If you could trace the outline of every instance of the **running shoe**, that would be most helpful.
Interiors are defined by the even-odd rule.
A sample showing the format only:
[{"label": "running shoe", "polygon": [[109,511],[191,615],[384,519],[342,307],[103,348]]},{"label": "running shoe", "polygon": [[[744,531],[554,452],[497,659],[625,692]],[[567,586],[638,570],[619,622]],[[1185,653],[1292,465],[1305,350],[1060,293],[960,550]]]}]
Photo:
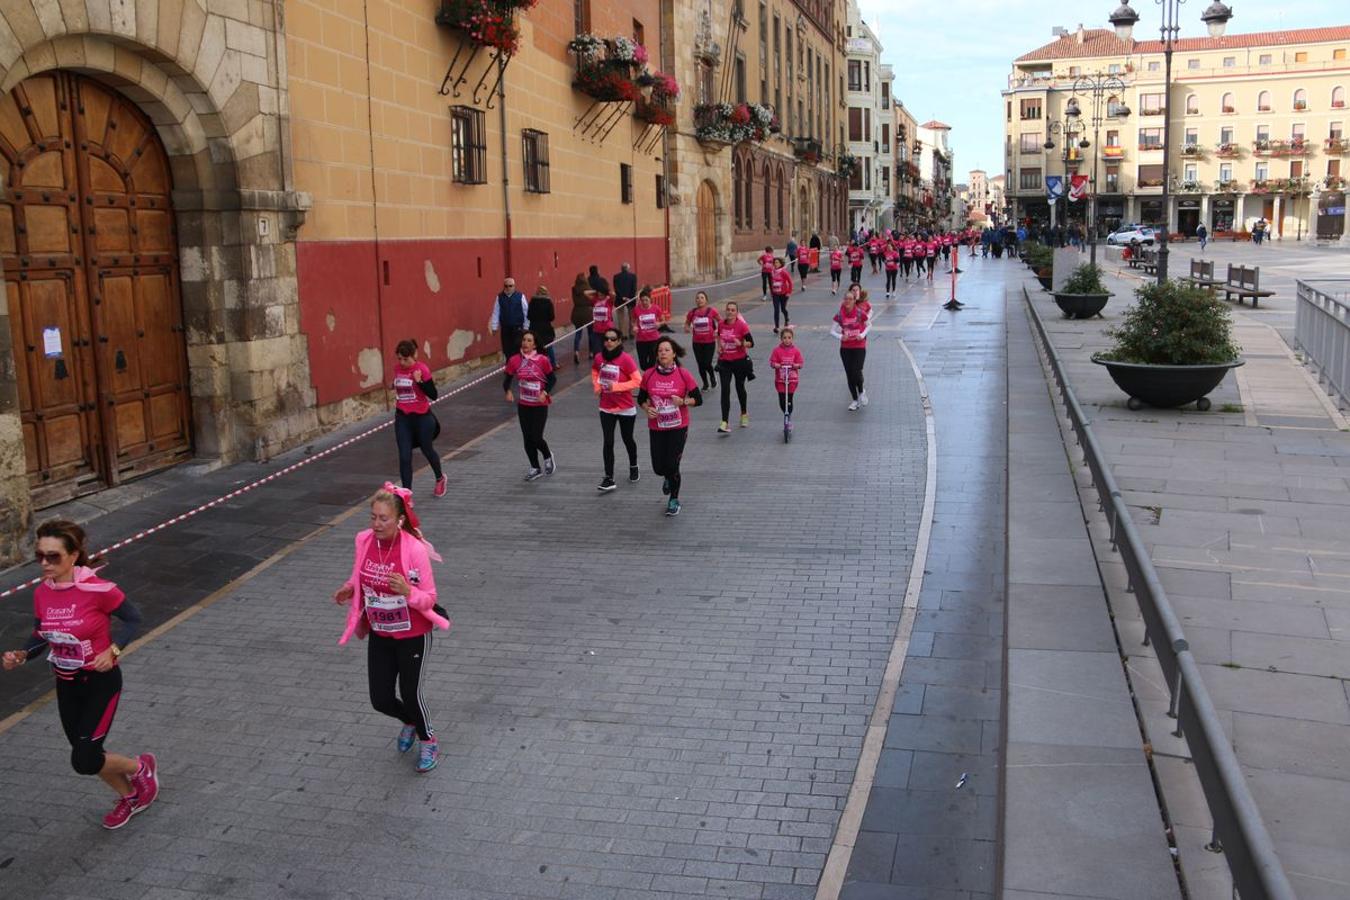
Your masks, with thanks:
[{"label": "running shoe", "polygon": [[860,403],[856,400],[852,400],[847,407],[849,411],[858,411],[860,407]]},{"label": "running shoe", "polygon": [[436,480],[433,495],[438,498],[444,497],[447,491],[448,483],[448,476],[443,475]]},{"label": "running shoe", "polygon": [[157,761],[153,753],[145,753],[138,757],[139,766],[136,774],[132,776],[131,782],[137,799],[137,804],[140,809],[144,809],[153,803],[157,796],[159,789],[159,781],[157,773]]},{"label": "running shoe", "polygon": [[861,390],[859,394],[858,400],[861,406],[866,406],[869,404],[869,400],[865,390]]},{"label": "running shoe", "polygon": [[438,740],[433,737],[430,741],[422,741],[420,747],[420,754],[416,769],[420,773],[429,772],[437,766],[439,753]]},{"label": "running shoe", "polygon": [[103,828],[111,830],[116,830],[126,824],[133,816],[145,807],[138,805],[136,792],[119,798],[115,806],[102,820]]},{"label": "running shoe", "polygon": [[610,492],[616,490],[616,483],[611,477],[605,477],[597,487],[597,490],[601,492]]},{"label": "running shoe", "polygon": [[721,434],[729,434],[730,432],[728,421],[722,420],[717,430]]},{"label": "running shoe", "polygon": [[670,482],[669,478],[663,478],[662,491],[663,495],[668,495],[670,492]]},{"label": "running shoe", "polygon": [[543,470],[544,474],[550,476],[556,472],[556,463],[554,457],[551,456],[544,459],[543,464]]},{"label": "running shoe", "polygon": [[629,467],[629,479],[630,483],[637,483],[640,479],[640,471],[638,466],[634,465]]},{"label": "running shoe", "polygon": [[749,417],[747,413],[742,413],[740,417],[739,423],[739,427],[744,428],[748,428],[750,423]]},{"label": "running shoe", "polygon": [[717,388],[717,383],[715,375],[710,377],[711,386],[712,390]]},{"label": "running shoe", "polygon": [[404,725],[400,731],[397,742],[397,748],[400,753],[405,753],[410,750],[416,738],[416,728],[412,725]]},{"label": "running shoe", "polygon": [[543,476],[542,470],[535,468],[528,469],[524,479],[525,481],[530,482],[538,479]]},{"label": "running shoe", "polygon": [[668,501],[665,513],[666,517],[673,517],[679,514],[681,506],[679,499],[672,498]]},{"label": "running shoe", "polygon": [[772,330],[773,334],[777,334],[779,333],[779,329],[776,325]]}]

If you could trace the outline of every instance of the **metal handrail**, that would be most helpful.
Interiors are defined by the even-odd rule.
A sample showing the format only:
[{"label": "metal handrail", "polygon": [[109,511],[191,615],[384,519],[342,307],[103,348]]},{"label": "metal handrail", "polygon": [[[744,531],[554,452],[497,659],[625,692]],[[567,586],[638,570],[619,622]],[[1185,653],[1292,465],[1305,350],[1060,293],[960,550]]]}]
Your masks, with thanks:
[{"label": "metal handrail", "polygon": [[1168,685],[1171,704],[1169,714],[1177,719],[1176,736],[1185,738],[1213,820],[1211,849],[1224,851],[1236,891],[1244,900],[1295,900],[1295,896],[1206,688],[1179,621],[1114,478],[1086,414],[1067,379],[1062,362],[1025,287],[1023,296],[1096,489],[1100,506],[1107,519],[1113,548],[1119,553],[1146,625],[1145,643],[1153,645]]},{"label": "metal handrail", "polygon": [[1344,404],[1350,404],[1350,279],[1320,279],[1315,283],[1297,280],[1295,343],[1310,365]]}]

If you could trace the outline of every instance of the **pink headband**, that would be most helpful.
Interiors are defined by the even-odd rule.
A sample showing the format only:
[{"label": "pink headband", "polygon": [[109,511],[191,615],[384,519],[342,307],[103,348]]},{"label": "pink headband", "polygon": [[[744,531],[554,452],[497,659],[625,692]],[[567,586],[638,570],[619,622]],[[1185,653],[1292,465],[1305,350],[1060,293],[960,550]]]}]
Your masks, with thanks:
[{"label": "pink headband", "polygon": [[409,523],[414,530],[420,531],[420,523],[414,509],[413,495],[411,490],[386,481],[383,486],[383,490],[399,497],[403,505]]}]

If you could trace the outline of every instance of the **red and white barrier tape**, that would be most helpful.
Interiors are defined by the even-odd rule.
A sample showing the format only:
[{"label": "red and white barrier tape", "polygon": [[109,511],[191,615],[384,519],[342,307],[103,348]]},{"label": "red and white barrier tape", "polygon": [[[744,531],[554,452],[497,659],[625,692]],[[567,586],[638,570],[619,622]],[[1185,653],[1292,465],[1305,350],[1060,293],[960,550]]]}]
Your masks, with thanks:
[{"label": "red and white barrier tape", "polygon": [[[95,556],[103,557],[135,542],[195,516],[315,462],[392,426],[392,418],[363,432],[244,486],[232,491],[147,529],[138,532],[96,552]],[[470,389],[502,373],[506,369],[504,365],[494,368],[432,401],[433,406]],[[40,584],[42,577],[37,577],[0,592],[0,600]],[[575,328],[545,346],[552,347],[569,338],[587,326]],[[616,311],[633,302],[631,298],[615,306]]]}]

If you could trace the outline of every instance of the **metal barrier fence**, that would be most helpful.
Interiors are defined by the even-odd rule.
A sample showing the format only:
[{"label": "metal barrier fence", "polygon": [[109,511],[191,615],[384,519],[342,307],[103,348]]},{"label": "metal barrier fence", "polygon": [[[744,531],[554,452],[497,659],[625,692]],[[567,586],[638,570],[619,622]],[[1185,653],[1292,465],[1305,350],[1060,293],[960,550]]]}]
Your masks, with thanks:
[{"label": "metal barrier fence", "polygon": [[1072,427],[1090,471],[1101,508],[1109,525],[1112,546],[1120,555],[1128,577],[1129,590],[1135,595],[1146,626],[1146,643],[1152,643],[1169,688],[1172,715],[1177,719],[1177,735],[1186,738],[1213,822],[1211,850],[1225,852],[1235,891],[1244,900],[1292,900],[1296,897],[1276,855],[1275,849],[1215,710],[1179,622],[1116,483],[1087,416],[1070,385],[1060,359],[1025,288],[1023,294],[1032,321],[1050,365]]},{"label": "metal barrier fence", "polygon": [[1295,340],[1297,346],[1303,353],[1306,361],[1329,387],[1342,406],[1350,405],[1350,279],[1327,279],[1314,282],[1297,281]]}]

